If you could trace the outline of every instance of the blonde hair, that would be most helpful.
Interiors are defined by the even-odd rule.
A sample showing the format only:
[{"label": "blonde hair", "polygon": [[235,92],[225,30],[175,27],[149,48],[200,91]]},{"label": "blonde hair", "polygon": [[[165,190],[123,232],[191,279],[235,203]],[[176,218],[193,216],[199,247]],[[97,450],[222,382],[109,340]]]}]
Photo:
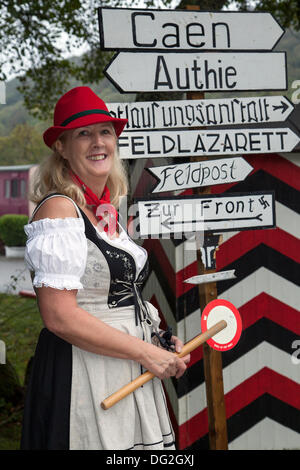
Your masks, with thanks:
[{"label": "blonde hair", "polygon": [[[53,153],[42,161],[34,175],[31,189],[28,195],[29,200],[37,204],[47,195],[57,192],[70,197],[78,204],[85,207],[86,203],[84,195],[81,189],[73,181],[70,175],[70,166],[68,160],[62,157],[56,148],[56,143],[52,145]],[[114,157],[114,161],[111,172],[108,178],[107,183],[110,193],[111,203],[115,208],[119,208],[119,199],[123,196],[127,195],[128,191],[128,181],[126,168],[123,162],[120,158],[117,146],[116,147]],[[57,138],[63,143],[66,132]]]}]

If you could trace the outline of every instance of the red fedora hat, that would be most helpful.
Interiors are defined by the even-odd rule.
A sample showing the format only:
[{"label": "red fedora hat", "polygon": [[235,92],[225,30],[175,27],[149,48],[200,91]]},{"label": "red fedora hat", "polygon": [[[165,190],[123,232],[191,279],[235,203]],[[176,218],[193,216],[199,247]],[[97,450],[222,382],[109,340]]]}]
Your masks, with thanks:
[{"label": "red fedora hat", "polygon": [[61,97],[56,104],[54,114],[54,125],[46,130],[43,135],[45,144],[51,148],[53,144],[64,131],[102,122],[110,122],[114,125],[117,136],[120,135],[128,121],[127,119],[114,118],[109,112],[106,105],[103,100],[98,97],[89,87],[82,86],[73,88]]}]

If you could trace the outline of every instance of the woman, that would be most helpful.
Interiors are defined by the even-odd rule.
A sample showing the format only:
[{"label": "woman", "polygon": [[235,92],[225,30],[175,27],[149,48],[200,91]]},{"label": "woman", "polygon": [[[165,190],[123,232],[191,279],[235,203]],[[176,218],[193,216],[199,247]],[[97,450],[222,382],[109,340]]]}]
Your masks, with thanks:
[{"label": "woman", "polygon": [[[179,358],[171,351],[152,343],[152,335],[158,336],[159,317],[156,309],[141,297],[141,287],[147,276],[147,256],[145,250],[134,243],[118,223],[105,225],[105,211],[109,213],[109,221],[116,221],[118,200],[127,190],[125,173],[117,152],[117,139],[126,125],[127,120],[114,118],[110,115],[104,102],[87,87],[77,87],[64,94],[56,105],[53,126],[44,133],[44,142],[55,152],[40,168],[31,200],[38,204],[25,230],[28,238],[25,259],[31,273],[39,308],[45,327],[40,334],[27,393],[24,416],[21,449],[123,449],[174,449],[174,436],[167,410],[161,380],[172,376],[181,377],[190,358]],[[156,377],[105,412],[100,405],[102,400],[146,370],[150,370]],[[171,337],[178,353],[183,344],[177,337]]]}]

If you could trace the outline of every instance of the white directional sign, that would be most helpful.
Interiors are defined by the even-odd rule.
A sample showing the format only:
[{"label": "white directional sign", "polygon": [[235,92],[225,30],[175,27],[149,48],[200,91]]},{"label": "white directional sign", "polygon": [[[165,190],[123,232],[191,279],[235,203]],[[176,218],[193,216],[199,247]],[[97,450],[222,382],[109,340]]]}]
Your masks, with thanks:
[{"label": "white directional sign", "polygon": [[282,36],[284,31],[270,13],[253,12],[249,13],[241,12],[218,12],[167,10],[117,9],[105,8],[99,8],[99,25],[101,49],[109,49],[128,50],[132,49],[195,50],[248,50],[259,49],[268,50],[272,49]]},{"label": "white directional sign", "polygon": [[191,162],[177,165],[175,164],[164,166],[146,168],[151,174],[157,178],[158,184],[152,192],[154,193],[166,191],[183,190],[181,189],[200,187],[228,183],[233,183],[244,180],[254,168],[242,157],[226,158],[200,162]]},{"label": "white directional sign", "polygon": [[234,91],[269,90],[287,90],[286,61],[286,52],[225,52],[221,53],[173,52],[162,53],[146,52],[118,52],[104,71],[108,79],[122,92],[127,92],[206,91]]},{"label": "white directional sign", "polygon": [[231,194],[192,196],[186,196],[182,198],[175,197],[166,199],[148,200],[143,200],[137,201],[139,214],[140,233],[142,237],[153,235],[177,233],[187,233],[199,231],[206,231],[219,232],[261,228],[270,228],[275,226],[275,205],[274,192],[259,192],[261,193],[241,194]]},{"label": "white directional sign", "polygon": [[259,153],[290,152],[298,143],[300,139],[290,128],[264,128],[260,129],[254,128],[244,128],[242,129],[217,129],[209,131],[203,130],[158,131],[140,132],[130,132],[124,133],[119,137],[120,155],[122,159],[150,158],[161,157],[188,157],[192,156],[229,155]]},{"label": "white directional sign", "polygon": [[220,281],[232,279],[236,278],[235,274],[235,270],[229,270],[227,271],[223,271],[212,273],[201,275],[194,276],[183,281],[186,283],[195,284],[200,284]]},{"label": "white directional sign", "polygon": [[294,109],[293,104],[284,96],[278,96],[249,97],[242,97],[215,99],[166,101],[148,102],[116,103],[111,103],[107,104],[109,110],[112,115],[118,118],[125,118],[129,120],[125,130],[132,130],[178,128],[188,128],[200,126],[238,125],[240,124],[244,125],[261,123],[285,121]]}]

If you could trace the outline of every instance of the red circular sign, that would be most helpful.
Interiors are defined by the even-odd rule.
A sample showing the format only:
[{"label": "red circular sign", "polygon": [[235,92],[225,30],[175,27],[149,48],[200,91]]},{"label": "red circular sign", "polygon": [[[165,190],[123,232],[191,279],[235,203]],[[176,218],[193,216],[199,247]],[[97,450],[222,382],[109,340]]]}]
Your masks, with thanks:
[{"label": "red circular sign", "polygon": [[204,332],[211,327],[220,321],[225,320],[228,326],[208,340],[207,343],[214,349],[220,351],[226,351],[231,349],[238,343],[242,330],[242,322],[240,314],[234,305],[229,301],[222,299],[217,299],[210,302],[205,308],[202,313],[201,320],[201,331]]}]

